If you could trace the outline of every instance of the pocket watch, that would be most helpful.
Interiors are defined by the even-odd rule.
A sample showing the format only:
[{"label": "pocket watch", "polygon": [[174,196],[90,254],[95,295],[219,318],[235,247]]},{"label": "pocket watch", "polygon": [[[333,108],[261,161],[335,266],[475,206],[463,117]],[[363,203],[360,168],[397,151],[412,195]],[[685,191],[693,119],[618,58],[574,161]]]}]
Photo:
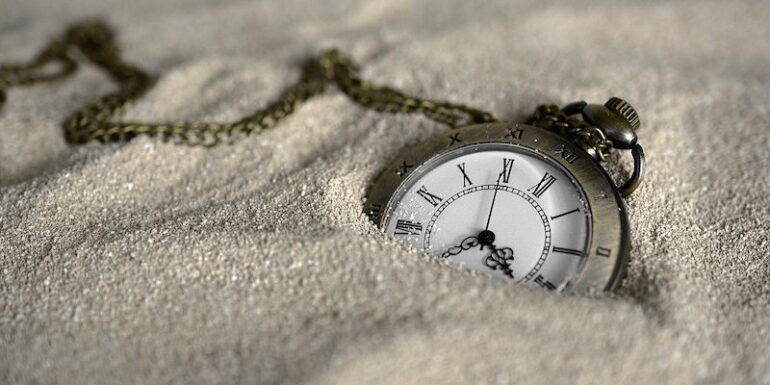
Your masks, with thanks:
[{"label": "pocket watch", "polygon": [[[629,254],[629,224],[622,196],[628,196],[638,185],[644,173],[644,154],[635,132],[639,125],[639,119],[631,104],[613,96],[605,105],[573,103],[562,109],[555,106],[541,106],[525,124],[496,122],[466,126],[447,133],[438,134],[406,151],[385,168],[370,188],[364,211],[386,234],[427,253],[484,273],[496,279],[559,291],[570,290],[610,290],[618,284]],[[631,150],[634,160],[634,170],[628,181],[617,188],[600,163],[607,158],[610,148]]]},{"label": "pocket watch", "polygon": [[[188,145],[211,146],[275,127],[306,101],[325,92],[332,84],[362,107],[389,113],[418,113],[454,129],[406,151],[380,174],[369,193],[363,209],[385,233],[428,253],[479,270],[497,279],[562,291],[568,289],[611,289],[617,284],[629,253],[629,230],[623,197],[632,193],[644,175],[644,153],[636,138],[640,120],[631,105],[616,97],[601,106],[578,101],[563,108],[553,105],[541,105],[525,123],[502,123],[487,112],[463,104],[419,98],[390,87],[369,82],[359,77],[359,68],[351,58],[334,49],[304,61],[299,79],[263,108],[232,122],[138,122],[121,120],[122,112],[151,89],[155,78],[147,71],[123,58],[113,31],[99,20],[72,25],[51,41],[28,63],[0,64],[0,111],[10,87],[53,81],[75,74],[81,57],[106,73],[119,88],[74,111],[63,123],[64,138],[73,145],[92,141],[121,142],[143,134]],[[616,187],[601,165],[612,149],[630,150],[634,160],[633,173],[623,185]],[[50,72],[40,70],[55,63],[58,70]],[[75,48],[83,55],[71,55]]]}]

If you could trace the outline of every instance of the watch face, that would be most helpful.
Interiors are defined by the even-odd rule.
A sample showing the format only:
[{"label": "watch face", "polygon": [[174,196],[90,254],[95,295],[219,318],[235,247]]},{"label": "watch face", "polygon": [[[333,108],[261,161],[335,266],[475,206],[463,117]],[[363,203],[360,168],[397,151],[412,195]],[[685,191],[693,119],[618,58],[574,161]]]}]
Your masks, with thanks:
[{"label": "watch face", "polygon": [[591,232],[590,212],[580,186],[571,175],[554,161],[527,148],[507,143],[481,143],[459,147],[434,157],[418,167],[397,189],[389,205],[387,217],[382,226],[385,232],[428,253],[485,273],[497,279],[553,289],[562,289],[577,272],[585,255]]},{"label": "watch face", "polygon": [[628,225],[623,202],[616,188],[603,169],[590,155],[557,134],[532,126],[504,123],[492,123],[461,128],[448,134],[440,134],[419,145],[410,148],[383,171],[370,189],[364,211],[387,234],[433,256],[479,271],[494,279],[553,290],[600,290],[613,288],[621,276],[629,247]]}]

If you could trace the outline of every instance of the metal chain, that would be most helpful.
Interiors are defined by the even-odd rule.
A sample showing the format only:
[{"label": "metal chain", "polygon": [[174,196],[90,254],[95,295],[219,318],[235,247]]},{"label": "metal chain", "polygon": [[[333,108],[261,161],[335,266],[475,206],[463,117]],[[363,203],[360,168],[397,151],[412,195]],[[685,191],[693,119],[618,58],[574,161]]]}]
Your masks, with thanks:
[{"label": "metal chain", "polygon": [[[334,49],[304,62],[299,80],[284,90],[277,99],[261,109],[236,121],[224,123],[202,122],[146,123],[118,121],[120,114],[150,89],[156,81],[147,71],[124,60],[111,30],[103,22],[93,21],[74,25],[49,43],[33,60],[24,64],[0,64],[0,111],[6,99],[6,90],[12,86],[25,85],[58,80],[74,74],[79,65],[70,52],[75,48],[91,62],[105,72],[118,86],[118,90],[103,96],[70,115],[63,123],[65,138],[69,143],[78,144],[96,140],[103,142],[125,141],[142,134],[184,144],[209,146],[274,127],[293,112],[305,101],[326,91],[332,83],[359,105],[377,111],[395,113],[420,113],[433,120],[454,128],[466,125],[498,121],[491,113],[460,104],[418,98],[392,88],[371,83],[360,78],[358,66],[348,57]],[[588,125],[583,121],[566,115],[557,105],[543,105],[538,107],[527,123],[554,131],[574,141],[601,160],[605,160],[612,146],[600,129]],[[46,67],[58,65],[58,70],[45,72]]]},{"label": "metal chain", "polygon": [[[146,123],[126,122],[116,120],[123,111],[151,88],[155,79],[141,68],[124,61],[110,29],[103,23],[96,21],[74,25],[62,35],[54,39],[30,62],[19,65],[0,65],[0,110],[4,104],[6,89],[12,86],[54,81],[73,74],[79,66],[71,54],[72,49],[77,49],[92,63],[106,72],[119,88],[80,109],[67,118],[64,123],[65,140],[74,144],[96,140],[104,142],[125,141],[137,135],[143,134],[190,145],[204,145],[208,146],[273,127],[292,113],[303,102],[324,92],[330,84],[334,84],[354,101],[362,106],[379,111],[397,113],[420,113],[435,121],[454,128],[470,124],[497,121],[490,113],[459,104],[418,98],[388,87],[376,85],[360,79],[358,68],[350,58],[333,49],[305,62],[299,80],[284,90],[277,99],[258,111],[235,122],[221,123],[204,122]],[[58,71],[46,73],[43,68],[58,63]]]},{"label": "metal chain", "polygon": [[613,145],[611,140],[607,139],[603,131],[599,128],[591,125],[582,120],[567,114],[563,109],[556,105],[541,105],[536,108],[534,113],[527,119],[526,123],[553,131],[579,145],[591,155],[600,161],[605,161],[609,155]]}]

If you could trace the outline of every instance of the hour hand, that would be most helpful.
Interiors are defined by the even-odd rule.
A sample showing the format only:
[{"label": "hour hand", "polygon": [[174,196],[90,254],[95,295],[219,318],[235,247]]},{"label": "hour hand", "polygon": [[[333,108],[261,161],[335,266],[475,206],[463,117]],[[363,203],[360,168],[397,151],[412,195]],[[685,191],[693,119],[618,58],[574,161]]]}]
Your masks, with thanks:
[{"label": "hour hand", "polygon": [[507,246],[503,248],[493,248],[491,254],[486,257],[484,261],[484,264],[491,269],[496,270],[500,270],[507,276],[513,279],[514,277],[511,265],[514,259],[513,250]]},{"label": "hour hand", "polygon": [[468,250],[474,247],[479,246],[479,239],[475,236],[469,236],[464,239],[459,245],[451,247],[441,254],[441,258],[448,258],[457,255],[466,250]]}]

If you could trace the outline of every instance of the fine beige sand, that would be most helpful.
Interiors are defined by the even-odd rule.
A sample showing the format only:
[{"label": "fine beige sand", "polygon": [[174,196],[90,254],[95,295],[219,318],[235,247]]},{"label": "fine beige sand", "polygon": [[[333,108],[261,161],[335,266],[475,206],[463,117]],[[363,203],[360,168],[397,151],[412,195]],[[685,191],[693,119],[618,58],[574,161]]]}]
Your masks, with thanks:
[{"label": "fine beige sand", "polygon": [[67,81],[10,90],[0,122],[0,384],[770,384],[770,268],[768,232],[770,209],[770,4],[766,1],[576,2],[368,1],[94,1],[3,0],[0,6],[0,62],[25,60],[69,23],[91,16],[104,17],[115,27],[126,56],[160,77],[156,87],[125,116],[140,121],[236,119],[263,105],[297,77],[300,60],[332,46],[351,54],[363,65],[365,78],[425,96],[476,105],[510,121],[524,118],[538,103],[601,102],[614,94],[629,99],[641,113],[649,170],[644,184],[628,201],[634,243],[627,277],[618,293],[593,296],[555,295],[497,283],[398,245],[376,231],[361,213],[364,193],[378,171],[404,148],[446,128],[421,117],[380,114],[357,107],[336,90],[309,102],[277,129],[214,149],[189,148],[140,137],[125,144],[67,146],[59,123],[72,111],[113,88],[104,75],[88,66]]}]

